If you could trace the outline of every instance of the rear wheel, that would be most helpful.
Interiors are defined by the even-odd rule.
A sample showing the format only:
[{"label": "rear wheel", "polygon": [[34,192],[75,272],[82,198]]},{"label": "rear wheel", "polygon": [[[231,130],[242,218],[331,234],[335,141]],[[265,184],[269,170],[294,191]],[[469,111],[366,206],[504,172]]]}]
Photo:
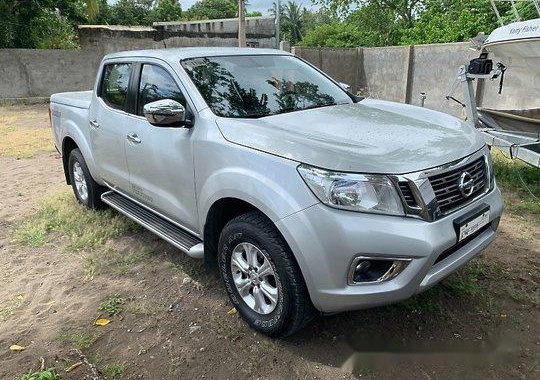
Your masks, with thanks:
[{"label": "rear wheel", "polygon": [[269,336],[286,336],[292,334],[305,326],[315,316],[315,310],[311,303],[301,272],[286,243],[270,220],[259,212],[253,211],[234,218],[224,228],[221,234],[218,247],[218,261],[220,273],[230,298],[242,318],[254,329]]},{"label": "rear wheel", "polygon": [[101,194],[107,189],[95,182],[90,173],[83,157],[79,149],[73,149],[70,153],[68,162],[68,166],[71,184],[75,195],[78,201],[83,205],[90,208],[100,208],[104,206],[104,204],[101,200]]}]

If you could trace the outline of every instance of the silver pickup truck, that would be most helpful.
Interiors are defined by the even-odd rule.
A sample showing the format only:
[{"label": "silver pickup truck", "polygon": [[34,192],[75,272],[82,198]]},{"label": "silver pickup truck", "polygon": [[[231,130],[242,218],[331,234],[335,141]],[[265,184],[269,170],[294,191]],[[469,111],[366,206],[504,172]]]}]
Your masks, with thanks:
[{"label": "silver pickup truck", "polygon": [[493,240],[502,212],[502,197],[494,179],[489,151],[479,133],[473,127],[449,115],[414,106],[356,97],[321,71],[293,55],[275,50],[224,48],[189,48],[124,52],[107,55],[101,63],[93,91],[53,94],[50,109],[56,145],[62,156],[66,180],[80,203],[94,209],[108,204],[188,254],[218,268],[232,303],[252,328],[271,336],[289,335],[303,327],[317,312],[330,313],[394,303],[426,290],[468,262]]}]

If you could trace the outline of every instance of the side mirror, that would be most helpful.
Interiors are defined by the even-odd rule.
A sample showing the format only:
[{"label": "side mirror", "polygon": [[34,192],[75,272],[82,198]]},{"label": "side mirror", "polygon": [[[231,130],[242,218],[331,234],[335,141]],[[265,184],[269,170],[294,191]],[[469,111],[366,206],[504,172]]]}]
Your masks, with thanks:
[{"label": "side mirror", "polygon": [[346,91],[349,92],[351,91],[351,86],[347,84],[342,82],[338,82],[339,86]]},{"label": "side mirror", "polygon": [[190,125],[190,121],[186,119],[186,110],[184,106],[175,100],[169,99],[160,100],[148,103],[143,108],[143,113],[150,124],[160,127],[180,127]]}]

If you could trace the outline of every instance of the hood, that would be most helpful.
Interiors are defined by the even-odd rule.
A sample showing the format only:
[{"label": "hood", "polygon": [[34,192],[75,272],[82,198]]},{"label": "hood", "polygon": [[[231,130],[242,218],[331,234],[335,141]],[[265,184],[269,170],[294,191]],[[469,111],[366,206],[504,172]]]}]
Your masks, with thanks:
[{"label": "hood", "polygon": [[484,145],[482,137],[474,128],[454,117],[424,108],[384,101],[366,99],[358,103],[333,106],[269,116],[257,119],[240,119],[218,118],[217,123],[223,135],[228,141],[272,154],[322,168],[341,171],[368,173],[389,173],[398,174],[421,170],[437,166],[459,159],[476,151]]}]

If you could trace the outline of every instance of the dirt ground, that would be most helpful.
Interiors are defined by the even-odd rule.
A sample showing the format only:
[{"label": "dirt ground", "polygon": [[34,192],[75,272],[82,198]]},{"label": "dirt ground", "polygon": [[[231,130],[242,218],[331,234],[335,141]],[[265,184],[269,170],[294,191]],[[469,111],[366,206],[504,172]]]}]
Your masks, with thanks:
[{"label": "dirt ground", "polygon": [[[64,180],[58,155],[45,147],[33,146],[33,153],[26,148],[10,147],[10,154],[0,154],[0,379],[19,379],[24,372],[54,366],[63,379],[431,379],[540,379],[538,363],[540,350],[538,284],[539,278],[540,226],[526,216],[504,214],[496,241],[467,267],[424,294],[397,305],[318,318],[306,329],[288,339],[272,340],[250,330],[233,311],[217,275],[206,271],[200,262],[189,258],[147,231],[131,228],[123,218],[110,211],[96,222],[74,203]],[[23,224],[46,215],[46,206],[52,210],[51,217],[66,210],[43,205],[42,199],[52,199],[91,220],[74,231],[60,223],[45,230],[57,232],[29,243],[14,238]],[[32,133],[47,123],[46,106],[9,108],[4,114],[8,114],[11,129]],[[120,231],[97,242],[76,248],[73,242],[89,229],[98,229],[99,221]],[[111,319],[111,324],[95,327],[94,322],[99,316]],[[99,306],[108,302],[116,315],[110,317]],[[10,351],[13,343],[26,347],[22,352]],[[79,362],[84,363],[68,373],[67,368]]]}]

